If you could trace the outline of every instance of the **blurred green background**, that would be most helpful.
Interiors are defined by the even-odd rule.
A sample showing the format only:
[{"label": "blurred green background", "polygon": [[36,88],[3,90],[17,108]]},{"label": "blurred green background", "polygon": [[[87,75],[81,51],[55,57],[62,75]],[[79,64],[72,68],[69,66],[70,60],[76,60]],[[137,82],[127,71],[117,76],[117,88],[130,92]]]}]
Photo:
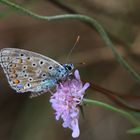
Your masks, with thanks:
[{"label": "blurred green background", "polygon": [[[124,94],[135,95],[139,95],[140,91],[140,87],[120,65],[116,60],[99,35],[96,31],[87,25],[78,21],[72,20],[52,22],[40,21],[24,15],[16,11],[16,12],[0,3],[0,48],[11,47],[25,49],[40,53],[56,60],[61,63],[66,63],[66,58],[78,35],[80,35],[80,41],[72,53],[70,61],[74,63],[76,68],[80,71],[82,79],[85,81],[94,82],[105,87],[106,88]],[[80,13],[88,15],[98,20],[103,26],[108,33],[115,46],[128,62],[139,72],[140,70],[140,46],[139,48],[140,40],[140,0],[85,0],[17,0],[16,2],[33,11],[42,15],[55,15],[67,13]],[[0,81],[0,140],[69,140],[73,139],[71,136],[71,130],[62,128],[61,121],[55,121],[54,112],[49,102],[50,94],[43,94],[37,98],[29,99],[29,93],[22,94],[18,94],[10,88],[3,72],[1,68]],[[78,140],[139,140],[140,136],[127,134],[126,130],[132,127],[131,123],[126,120],[115,113],[97,107],[89,106],[84,107],[85,118],[80,117],[79,123],[80,125],[81,134]],[[115,104],[106,97],[90,89],[86,97],[96,99],[112,104]],[[139,101],[135,100],[130,103],[140,107]],[[76,65],[80,62],[85,62],[85,65]]]}]

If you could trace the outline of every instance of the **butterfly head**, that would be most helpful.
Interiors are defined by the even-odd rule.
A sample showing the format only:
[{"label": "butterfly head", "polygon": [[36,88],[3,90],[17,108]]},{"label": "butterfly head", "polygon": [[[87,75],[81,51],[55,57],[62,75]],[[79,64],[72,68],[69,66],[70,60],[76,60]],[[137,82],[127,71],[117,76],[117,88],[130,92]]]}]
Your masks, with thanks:
[{"label": "butterfly head", "polygon": [[74,68],[74,65],[72,64],[63,64],[63,66],[65,69],[67,74],[69,75]]}]

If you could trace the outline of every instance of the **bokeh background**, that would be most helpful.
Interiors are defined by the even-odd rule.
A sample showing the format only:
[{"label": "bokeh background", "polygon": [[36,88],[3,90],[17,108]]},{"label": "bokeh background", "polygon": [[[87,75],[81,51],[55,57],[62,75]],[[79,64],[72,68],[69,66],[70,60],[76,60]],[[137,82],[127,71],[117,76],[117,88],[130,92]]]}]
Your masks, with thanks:
[{"label": "bokeh background", "polygon": [[[97,32],[92,28],[85,24],[75,20],[72,20],[52,22],[40,21],[24,15],[17,11],[15,11],[0,3],[0,48],[10,47],[26,49],[45,55],[54,59],[61,63],[66,63],[66,58],[78,35],[80,35],[80,41],[77,45],[72,53],[69,61],[75,64],[76,69],[79,69],[81,76],[84,81],[94,82],[106,88],[122,94],[139,95],[140,91],[140,87],[137,83],[120,65],[115,59],[111,51],[107,47]],[[140,46],[139,48],[140,40],[140,1],[138,0],[85,0],[17,0],[16,2],[33,11],[42,15],[55,15],[69,13],[80,13],[88,15],[98,20],[103,26],[108,33],[116,48],[135,70],[138,72],[140,71]],[[50,94],[43,94],[37,98],[29,99],[29,93],[21,94],[20,95],[11,89],[1,68],[0,79],[0,140],[71,140],[71,130],[62,128],[61,121],[56,121],[54,117],[54,111],[51,107],[49,100]],[[107,110],[98,107],[88,106],[84,107],[85,118],[81,117],[79,121],[81,134],[78,140],[125,140],[140,140],[140,135],[131,135],[126,133],[127,130],[132,127],[132,124],[117,114]],[[102,94],[92,90],[88,90],[87,98],[96,99],[118,106],[114,102]],[[139,101],[136,100],[129,103],[139,106]],[[76,64],[81,62],[85,62],[84,65]]]}]

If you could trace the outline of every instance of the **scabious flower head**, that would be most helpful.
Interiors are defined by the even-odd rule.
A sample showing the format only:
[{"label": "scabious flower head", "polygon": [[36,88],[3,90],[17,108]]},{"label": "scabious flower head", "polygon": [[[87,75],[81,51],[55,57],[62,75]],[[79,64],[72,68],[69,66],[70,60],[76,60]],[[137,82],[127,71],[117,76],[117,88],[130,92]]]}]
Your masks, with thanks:
[{"label": "scabious flower head", "polygon": [[89,83],[85,83],[83,86],[81,79],[80,78],[79,71],[77,70],[75,70],[74,74],[75,78],[71,80],[68,79],[67,81],[60,83],[57,87],[57,89],[55,93],[51,96],[50,101],[52,104],[53,109],[55,110],[56,120],[59,120],[60,118],[63,120],[63,124],[62,124],[64,128],[69,128],[73,131],[72,133],[72,137],[74,138],[78,137],[80,133],[79,126],[78,122],[80,109],[79,106],[82,102],[83,97],[86,89],[89,87]]}]

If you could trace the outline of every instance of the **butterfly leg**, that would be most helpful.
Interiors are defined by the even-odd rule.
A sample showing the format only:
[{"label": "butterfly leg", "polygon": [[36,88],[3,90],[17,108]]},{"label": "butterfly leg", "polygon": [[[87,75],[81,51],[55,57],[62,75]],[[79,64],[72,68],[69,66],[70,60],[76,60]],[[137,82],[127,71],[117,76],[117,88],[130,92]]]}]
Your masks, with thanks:
[{"label": "butterfly leg", "polygon": [[43,92],[41,93],[31,93],[29,97],[30,98],[31,98],[39,96],[42,94],[43,94]]},{"label": "butterfly leg", "polygon": [[48,88],[47,90],[46,88],[46,91],[34,93],[31,93],[29,97],[30,98],[36,97],[48,92],[52,94],[54,93]]}]

